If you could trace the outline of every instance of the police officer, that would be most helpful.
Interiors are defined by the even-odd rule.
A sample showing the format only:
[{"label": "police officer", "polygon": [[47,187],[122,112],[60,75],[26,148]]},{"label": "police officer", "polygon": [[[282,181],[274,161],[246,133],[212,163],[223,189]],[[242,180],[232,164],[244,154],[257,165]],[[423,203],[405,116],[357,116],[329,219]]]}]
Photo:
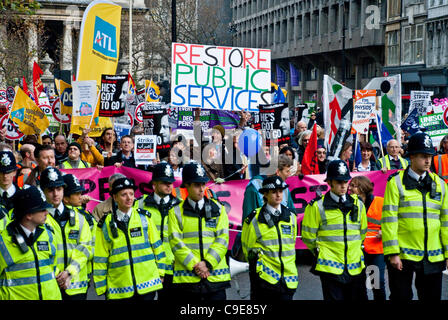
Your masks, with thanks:
[{"label": "police officer", "polygon": [[0,151],[0,204],[4,206],[9,213],[13,207],[13,203],[12,198],[19,187],[14,183],[14,179],[16,175],[17,171],[17,167],[16,160],[14,154],[10,151]]},{"label": "police officer", "polygon": [[159,234],[149,211],[134,207],[134,192],[137,188],[132,180],[127,178],[119,178],[113,182],[111,193],[114,199],[112,212],[103,216],[98,224],[97,229],[94,253],[94,279],[96,291],[99,296],[105,294],[107,299],[154,300],[156,290],[162,289],[162,281],[166,270],[157,266],[165,263],[165,254]]},{"label": "police officer", "polygon": [[55,275],[56,263],[56,245],[52,229],[45,223],[47,216],[47,210],[50,206],[45,200],[44,196],[40,190],[33,186],[26,189],[18,190],[14,199],[14,219],[0,234],[0,300],[61,300],[61,295]]},{"label": "police officer", "polygon": [[366,294],[363,252],[361,246],[367,230],[367,219],[364,205],[357,195],[347,194],[349,180],[351,179],[347,165],[344,161],[334,160],[329,163],[326,180],[330,187],[330,191],[323,196],[319,196],[310,202],[306,208],[302,224],[302,240],[313,253],[316,259],[311,271],[320,276],[324,300],[367,300]]},{"label": "police officer", "polygon": [[153,187],[154,192],[148,195],[142,196],[136,203],[137,207],[147,211],[151,214],[151,218],[155,224],[162,240],[166,256],[166,264],[160,265],[159,263],[159,268],[163,268],[165,271],[163,286],[162,290],[158,291],[158,300],[165,300],[169,299],[172,285],[174,257],[171,250],[168,238],[168,211],[174,206],[179,204],[180,200],[172,195],[174,178],[174,173],[172,167],[166,162],[162,162],[154,166],[150,183]]},{"label": "police officer", "polygon": [[283,190],[288,187],[279,176],[269,176],[263,180],[262,188],[258,191],[263,195],[264,205],[251,213],[244,221],[242,232],[242,246],[244,254],[250,265],[251,295],[251,300],[292,300],[298,284],[298,278],[295,247],[297,231],[297,216],[287,207],[282,205],[283,195]]},{"label": "police officer", "polygon": [[180,300],[190,299],[195,300],[226,300],[225,289],[230,286],[230,273],[226,258],[229,236],[229,226],[227,214],[224,207],[218,201],[204,197],[205,183],[209,180],[203,167],[194,161],[184,166],[182,174],[182,187],[187,187],[188,197],[170,210],[168,216],[168,230],[170,245],[174,256],[173,287],[176,297]]},{"label": "police officer", "polygon": [[[89,225],[91,233],[90,245],[93,251],[93,248],[95,243],[96,227],[96,221],[90,213],[83,208],[82,203],[82,194],[85,190],[84,186],[80,183],[76,176],[72,174],[64,174],[63,178],[65,185],[64,190],[63,203],[69,210],[73,210],[83,216]],[[93,254],[89,256],[88,269],[89,279],[92,272],[93,262]]]},{"label": "police officer", "polygon": [[92,248],[91,244],[92,236],[90,228],[88,223],[82,214],[64,205],[63,201],[65,183],[62,174],[57,168],[52,167],[48,167],[42,171],[40,178],[40,187],[43,191],[47,200],[53,207],[49,209],[48,224],[54,229],[57,246],[57,261],[58,269],[62,272],[57,276],[58,283],[61,289],[63,300],[85,300],[87,296],[88,282],[88,262],[92,253]]},{"label": "police officer", "polygon": [[382,241],[388,269],[390,296],[390,300],[413,300],[412,284],[414,273],[417,292],[419,300],[432,301],[441,299],[442,275],[448,256],[448,201],[446,195],[446,184],[437,174],[429,171],[432,157],[435,153],[431,138],[425,133],[419,132],[410,137],[408,145],[408,154],[410,158],[410,167],[403,171],[399,171],[391,175],[388,180],[385,192],[382,219]]}]

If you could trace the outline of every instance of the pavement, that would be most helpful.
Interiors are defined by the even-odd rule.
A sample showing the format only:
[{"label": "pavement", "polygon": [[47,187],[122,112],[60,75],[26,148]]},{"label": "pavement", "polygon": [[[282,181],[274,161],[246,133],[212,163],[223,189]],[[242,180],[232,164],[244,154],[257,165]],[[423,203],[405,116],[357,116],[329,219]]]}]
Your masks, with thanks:
[{"label": "pavement", "polygon": [[[299,283],[298,288],[294,296],[294,300],[313,300],[318,301],[323,299],[320,278],[309,271],[311,266],[310,258],[307,254],[299,253],[297,257],[298,264],[297,265],[298,269]],[[248,272],[242,272],[232,277],[231,284],[231,288],[226,290],[227,300],[249,300],[250,296],[250,284]],[[443,276],[442,295],[442,300],[448,300],[448,271],[445,271]],[[91,284],[88,293],[87,300],[104,300],[104,297],[98,297],[95,292],[93,285]],[[389,294],[387,276],[387,270],[386,272],[386,298]],[[368,294],[369,300],[373,300],[372,290],[368,290]],[[417,295],[414,286],[414,300],[417,300]]]}]

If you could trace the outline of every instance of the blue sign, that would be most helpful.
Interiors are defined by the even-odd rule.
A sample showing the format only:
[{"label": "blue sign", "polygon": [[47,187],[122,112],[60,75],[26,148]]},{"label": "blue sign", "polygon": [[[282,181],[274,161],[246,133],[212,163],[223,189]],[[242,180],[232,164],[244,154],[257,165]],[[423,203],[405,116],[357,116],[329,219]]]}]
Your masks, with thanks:
[{"label": "blue sign", "polygon": [[98,52],[107,57],[113,58],[117,58],[117,50],[116,27],[109,23],[98,17],[95,17],[94,40],[93,46],[93,50]]}]

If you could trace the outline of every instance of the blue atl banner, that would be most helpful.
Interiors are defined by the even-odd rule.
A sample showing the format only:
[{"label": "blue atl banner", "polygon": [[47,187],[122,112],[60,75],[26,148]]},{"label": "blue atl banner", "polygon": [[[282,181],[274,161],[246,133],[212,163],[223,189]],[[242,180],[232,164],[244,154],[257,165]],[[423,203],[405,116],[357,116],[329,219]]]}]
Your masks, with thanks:
[{"label": "blue atl banner", "polygon": [[285,87],[286,85],[286,75],[282,68],[278,65],[276,65],[276,66],[277,84],[281,87]]},{"label": "blue atl banner", "polygon": [[289,63],[290,75],[291,86],[299,86],[300,78],[300,71],[296,69],[294,65],[291,63]]}]

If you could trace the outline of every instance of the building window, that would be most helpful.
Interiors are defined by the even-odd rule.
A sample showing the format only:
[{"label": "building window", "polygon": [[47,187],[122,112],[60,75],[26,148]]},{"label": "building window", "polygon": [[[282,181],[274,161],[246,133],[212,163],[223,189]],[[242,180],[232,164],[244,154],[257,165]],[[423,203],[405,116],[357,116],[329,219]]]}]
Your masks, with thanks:
[{"label": "building window", "polygon": [[423,30],[424,24],[415,25],[404,27],[403,52],[403,63],[407,64],[424,63],[423,54]]},{"label": "building window", "polygon": [[387,65],[398,65],[399,63],[399,31],[397,30],[387,33]]},{"label": "building window", "polygon": [[389,0],[388,2],[387,0],[388,8],[388,18],[399,17],[400,15],[400,8],[401,0]]},{"label": "building window", "polygon": [[297,27],[296,25],[297,31],[297,39],[302,39],[302,17],[301,15],[297,17]]}]

